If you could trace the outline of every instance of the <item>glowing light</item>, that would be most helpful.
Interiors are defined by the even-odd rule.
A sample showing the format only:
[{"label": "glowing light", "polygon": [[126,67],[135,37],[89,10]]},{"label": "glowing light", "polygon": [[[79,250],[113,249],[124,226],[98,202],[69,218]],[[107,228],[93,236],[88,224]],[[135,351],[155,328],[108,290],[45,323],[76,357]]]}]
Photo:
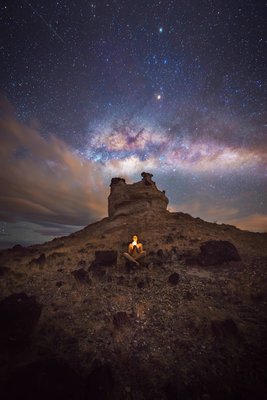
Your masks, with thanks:
[{"label": "glowing light", "polygon": [[161,100],[161,95],[159,94],[156,96],[157,100]]},{"label": "glowing light", "polygon": [[159,33],[162,33],[163,31],[163,27],[159,27]]}]

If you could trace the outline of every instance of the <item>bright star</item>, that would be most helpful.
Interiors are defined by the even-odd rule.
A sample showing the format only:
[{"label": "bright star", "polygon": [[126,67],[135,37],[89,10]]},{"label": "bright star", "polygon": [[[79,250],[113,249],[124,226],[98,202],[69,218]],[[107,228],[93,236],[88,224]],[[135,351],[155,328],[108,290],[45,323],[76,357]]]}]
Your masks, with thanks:
[{"label": "bright star", "polygon": [[157,100],[161,100],[161,95],[159,94],[156,96]]},{"label": "bright star", "polygon": [[162,33],[163,32],[163,28],[161,26],[159,29],[159,33]]}]

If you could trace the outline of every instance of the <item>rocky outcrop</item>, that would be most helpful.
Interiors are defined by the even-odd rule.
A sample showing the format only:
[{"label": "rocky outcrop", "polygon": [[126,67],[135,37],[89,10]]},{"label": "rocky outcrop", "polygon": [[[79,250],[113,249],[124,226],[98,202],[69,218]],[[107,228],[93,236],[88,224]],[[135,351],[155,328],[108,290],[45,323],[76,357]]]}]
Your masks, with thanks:
[{"label": "rocky outcrop", "polygon": [[158,190],[155,183],[152,180],[153,175],[142,171],[142,180],[132,184],[127,184],[123,178],[112,178],[110,187],[112,188],[108,200],[108,217],[115,217],[121,215],[129,215],[151,210],[158,211],[166,211],[168,203],[168,199],[163,191]]},{"label": "rocky outcrop", "polygon": [[41,315],[42,305],[37,302],[34,296],[29,296],[23,292],[21,293],[15,293],[7,297],[0,302],[0,347],[8,345],[12,346],[17,345],[22,347],[28,343]]},{"label": "rocky outcrop", "polygon": [[236,248],[233,244],[228,241],[219,241],[211,240],[204,243],[200,246],[200,253],[198,257],[198,264],[206,266],[217,265],[221,264],[225,262],[236,261],[240,261],[241,259]]}]

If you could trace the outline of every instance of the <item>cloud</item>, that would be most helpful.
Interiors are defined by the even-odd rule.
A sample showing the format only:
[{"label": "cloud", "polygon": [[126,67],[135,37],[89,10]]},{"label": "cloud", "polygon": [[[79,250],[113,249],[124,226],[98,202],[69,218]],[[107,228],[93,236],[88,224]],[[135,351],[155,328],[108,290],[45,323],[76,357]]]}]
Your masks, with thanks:
[{"label": "cloud", "polygon": [[267,214],[252,214],[241,218],[233,219],[228,220],[227,223],[234,225],[240,228],[241,229],[258,232],[267,232]]},{"label": "cloud", "polygon": [[60,224],[75,225],[85,225],[107,214],[107,204],[108,186],[104,181],[103,172],[100,167],[88,160],[83,160],[76,154],[62,141],[51,134],[46,140],[36,127],[20,123],[15,117],[10,105],[3,97],[1,100],[0,129],[1,144],[0,149],[0,183],[1,191],[0,198],[1,220],[11,222],[23,220],[35,222],[48,221]]},{"label": "cloud", "polygon": [[225,222],[226,220],[235,216],[239,213],[239,208],[229,206],[227,207],[221,204],[215,205],[209,205],[213,202],[205,200],[194,200],[190,202],[176,205],[170,205],[168,210],[175,212],[179,211],[180,212],[188,213],[195,217],[199,217],[208,221],[215,222]]}]

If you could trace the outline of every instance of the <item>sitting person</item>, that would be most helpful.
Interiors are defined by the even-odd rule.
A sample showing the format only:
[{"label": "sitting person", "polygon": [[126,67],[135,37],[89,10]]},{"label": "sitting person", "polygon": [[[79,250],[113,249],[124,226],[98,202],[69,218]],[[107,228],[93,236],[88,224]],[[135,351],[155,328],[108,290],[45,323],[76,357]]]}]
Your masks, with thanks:
[{"label": "sitting person", "polygon": [[137,260],[143,257],[145,257],[146,253],[147,252],[143,250],[143,245],[140,243],[138,243],[138,238],[135,234],[132,239],[133,241],[128,246],[128,254],[127,252],[123,253],[124,257],[128,259],[130,261],[134,263],[139,266],[140,265],[138,261]]}]

